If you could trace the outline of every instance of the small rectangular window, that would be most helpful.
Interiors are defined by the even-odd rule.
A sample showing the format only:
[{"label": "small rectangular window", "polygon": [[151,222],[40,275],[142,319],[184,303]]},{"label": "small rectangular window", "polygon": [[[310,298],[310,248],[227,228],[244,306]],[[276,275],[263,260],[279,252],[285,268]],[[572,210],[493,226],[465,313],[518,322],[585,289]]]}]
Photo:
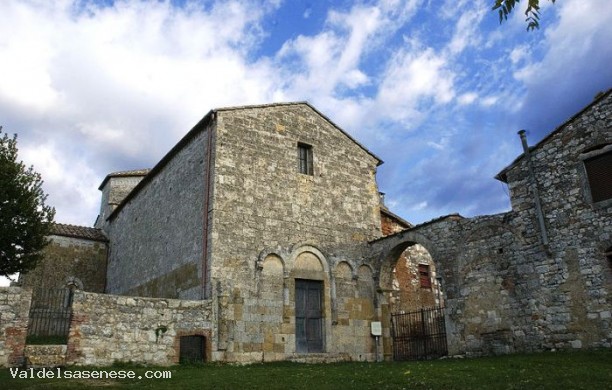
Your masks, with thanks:
[{"label": "small rectangular window", "polygon": [[429,265],[421,264],[419,264],[418,267],[419,272],[420,284],[421,288],[431,288],[431,282]]},{"label": "small rectangular window", "polygon": [[609,152],[584,160],[584,162],[588,178],[592,201],[595,203],[609,199],[612,199],[612,152]]},{"label": "small rectangular window", "polygon": [[308,175],[313,175],[313,162],[312,147],[313,146],[301,143],[298,143],[298,169],[300,173]]}]

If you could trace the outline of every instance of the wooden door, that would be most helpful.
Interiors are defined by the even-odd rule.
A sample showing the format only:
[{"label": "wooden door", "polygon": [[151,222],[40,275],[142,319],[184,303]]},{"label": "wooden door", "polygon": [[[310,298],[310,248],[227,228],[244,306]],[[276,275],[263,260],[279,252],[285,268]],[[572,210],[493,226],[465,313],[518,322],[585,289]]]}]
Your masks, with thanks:
[{"label": "wooden door", "polygon": [[296,349],[298,353],[304,353],[323,352],[323,325],[322,302],[323,283],[319,281],[296,279],[295,299],[296,331]]}]

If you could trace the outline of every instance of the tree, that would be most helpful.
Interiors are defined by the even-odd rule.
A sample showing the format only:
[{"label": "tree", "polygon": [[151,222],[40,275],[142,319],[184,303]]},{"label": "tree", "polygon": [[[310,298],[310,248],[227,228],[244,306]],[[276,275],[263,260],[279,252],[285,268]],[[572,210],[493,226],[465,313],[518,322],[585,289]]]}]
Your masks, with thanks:
[{"label": "tree", "polygon": [[[527,25],[527,30],[533,30],[539,27],[539,21],[540,9],[539,0],[527,0],[527,8],[525,12]],[[521,0],[496,0],[491,10],[498,10],[500,22],[501,23],[505,20],[507,20],[507,17],[512,11],[515,7]],[[555,3],[555,0],[549,0],[553,3]]]},{"label": "tree", "polygon": [[0,127],[0,275],[11,279],[11,275],[20,272],[25,272],[34,268],[42,255],[41,251],[48,243],[48,238],[55,213],[54,208],[46,205],[47,194],[43,193],[41,176],[30,167],[26,168],[22,161],[17,162],[17,134],[10,138],[6,133],[2,136],[2,127]]}]

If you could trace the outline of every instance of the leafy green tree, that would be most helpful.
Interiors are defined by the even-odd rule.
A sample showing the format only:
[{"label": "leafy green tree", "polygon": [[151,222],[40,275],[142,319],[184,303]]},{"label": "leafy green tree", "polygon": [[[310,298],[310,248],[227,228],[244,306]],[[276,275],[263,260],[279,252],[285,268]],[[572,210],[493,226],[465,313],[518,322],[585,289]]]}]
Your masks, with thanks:
[{"label": "leafy green tree", "polygon": [[[532,30],[539,28],[540,8],[540,0],[527,0],[527,8],[525,12],[527,25],[527,30]],[[496,0],[491,10],[498,10],[500,22],[501,23],[505,20],[507,20],[507,17],[512,11],[515,7],[521,0]],[[555,0],[549,0],[553,3],[555,3]]]},{"label": "leafy green tree", "polygon": [[35,267],[37,262],[42,256],[41,250],[48,244],[48,237],[55,213],[55,209],[44,204],[48,196],[42,190],[43,182],[39,173],[35,172],[32,167],[27,168],[21,161],[17,162],[17,134],[10,138],[6,133],[2,136],[2,127],[0,127],[0,275],[11,279],[11,275],[20,272],[25,272]]}]

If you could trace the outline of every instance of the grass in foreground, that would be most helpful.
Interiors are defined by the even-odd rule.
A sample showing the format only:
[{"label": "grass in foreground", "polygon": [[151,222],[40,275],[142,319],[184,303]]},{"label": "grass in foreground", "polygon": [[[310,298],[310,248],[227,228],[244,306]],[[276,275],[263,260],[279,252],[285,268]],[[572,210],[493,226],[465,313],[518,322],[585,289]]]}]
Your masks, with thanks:
[{"label": "grass in foreground", "polygon": [[[172,371],[172,379],[13,379],[8,369],[0,369],[0,389],[72,389],[91,388],[120,389],[138,388],[153,389],[351,389],[587,389],[612,389],[612,349],[597,351],[561,352],[469,359],[449,359],[421,362],[349,363],[323,364],[272,363],[241,366],[222,364],[212,364],[165,367],[143,367],[124,365],[103,368],[102,370],[131,370],[144,378],[145,371],[158,370]],[[97,368],[70,367],[72,371],[91,371]]]}]

